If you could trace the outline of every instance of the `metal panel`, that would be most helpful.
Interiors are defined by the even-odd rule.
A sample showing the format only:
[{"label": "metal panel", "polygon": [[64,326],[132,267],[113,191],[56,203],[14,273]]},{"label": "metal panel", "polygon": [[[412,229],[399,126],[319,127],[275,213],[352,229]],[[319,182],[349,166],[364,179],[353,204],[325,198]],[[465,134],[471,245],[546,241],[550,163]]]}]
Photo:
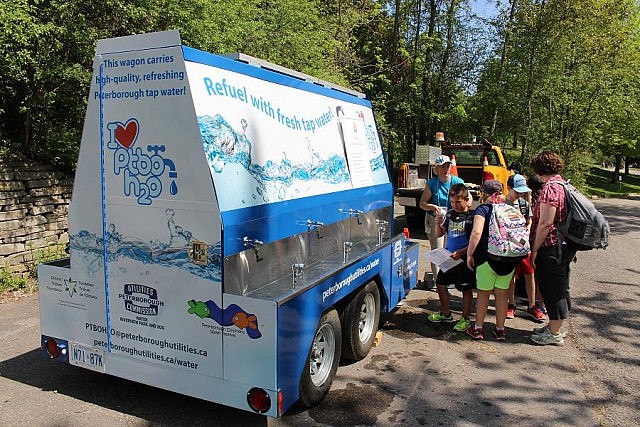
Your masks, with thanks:
[{"label": "metal panel", "polygon": [[[248,249],[224,259],[224,273],[223,283],[225,293],[277,300],[314,283],[326,276],[329,271],[336,271],[369,251],[390,240],[390,230],[391,206],[368,212],[344,211],[344,220],[331,224],[309,224],[308,231],[268,244],[248,242]],[[294,290],[293,273],[294,265],[302,269],[302,275],[298,279]],[[266,287],[263,292],[255,292]]]}]

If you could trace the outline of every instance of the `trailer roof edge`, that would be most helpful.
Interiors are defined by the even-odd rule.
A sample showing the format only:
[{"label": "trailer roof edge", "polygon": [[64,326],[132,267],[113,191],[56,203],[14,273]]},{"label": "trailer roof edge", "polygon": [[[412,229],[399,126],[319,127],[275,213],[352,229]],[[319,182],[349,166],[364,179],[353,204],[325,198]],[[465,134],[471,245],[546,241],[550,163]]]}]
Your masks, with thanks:
[{"label": "trailer roof edge", "polygon": [[223,54],[219,55],[224,57],[279,73],[334,90],[336,90],[363,99],[367,99],[366,95],[346,87],[331,83],[292,69],[280,66],[276,64],[238,52],[237,53]]}]

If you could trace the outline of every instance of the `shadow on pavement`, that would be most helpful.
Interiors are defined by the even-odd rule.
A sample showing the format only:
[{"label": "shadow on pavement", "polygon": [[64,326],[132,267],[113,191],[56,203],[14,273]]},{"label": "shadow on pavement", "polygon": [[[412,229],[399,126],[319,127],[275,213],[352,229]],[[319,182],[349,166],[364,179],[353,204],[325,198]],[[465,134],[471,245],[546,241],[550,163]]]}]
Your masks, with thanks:
[{"label": "shadow on pavement", "polygon": [[0,363],[0,371],[3,377],[47,391],[53,391],[73,398],[137,417],[147,421],[148,425],[231,426],[267,426],[266,417],[194,398],[129,381],[116,377],[102,374],[65,364],[48,360],[42,356],[38,348],[29,352]]}]

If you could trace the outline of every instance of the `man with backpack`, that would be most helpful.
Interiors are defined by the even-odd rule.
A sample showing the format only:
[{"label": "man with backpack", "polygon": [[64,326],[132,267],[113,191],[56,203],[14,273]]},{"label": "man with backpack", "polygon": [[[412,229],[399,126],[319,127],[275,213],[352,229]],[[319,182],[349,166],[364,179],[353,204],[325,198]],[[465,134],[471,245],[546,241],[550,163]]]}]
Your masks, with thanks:
[{"label": "man with backpack", "polygon": [[563,224],[567,219],[567,206],[564,185],[565,181],[560,174],[564,166],[562,158],[556,153],[549,151],[544,151],[537,155],[531,162],[531,167],[543,185],[533,211],[531,234],[531,264],[535,271],[535,280],[539,288],[546,306],[549,322],[547,326],[534,329],[530,339],[535,343],[541,345],[563,345],[566,334],[562,327],[564,320],[568,318],[571,307],[571,301],[569,287],[570,263],[574,260],[577,249],[574,245],[566,243],[559,231],[559,224]]}]

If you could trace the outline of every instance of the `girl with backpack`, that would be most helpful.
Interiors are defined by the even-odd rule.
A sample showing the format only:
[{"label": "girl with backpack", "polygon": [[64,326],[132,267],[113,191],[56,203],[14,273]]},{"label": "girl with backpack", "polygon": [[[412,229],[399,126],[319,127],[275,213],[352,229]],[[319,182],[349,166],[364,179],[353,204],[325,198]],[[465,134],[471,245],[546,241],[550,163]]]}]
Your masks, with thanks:
[{"label": "girl with backpack", "polygon": [[[505,323],[508,301],[509,287],[517,264],[521,258],[509,259],[505,257],[496,257],[490,254],[489,249],[490,227],[494,213],[494,207],[504,206],[502,195],[503,188],[501,182],[494,180],[486,180],[481,187],[481,204],[476,208],[471,235],[467,252],[467,267],[475,271],[477,286],[476,322],[467,329],[467,334],[475,339],[484,339],[483,325],[489,302],[490,294],[494,294],[496,313],[496,322],[492,332],[498,341],[506,341]],[[526,222],[519,212],[510,207],[520,219],[526,230]],[[528,253],[528,246],[524,251]]]}]

